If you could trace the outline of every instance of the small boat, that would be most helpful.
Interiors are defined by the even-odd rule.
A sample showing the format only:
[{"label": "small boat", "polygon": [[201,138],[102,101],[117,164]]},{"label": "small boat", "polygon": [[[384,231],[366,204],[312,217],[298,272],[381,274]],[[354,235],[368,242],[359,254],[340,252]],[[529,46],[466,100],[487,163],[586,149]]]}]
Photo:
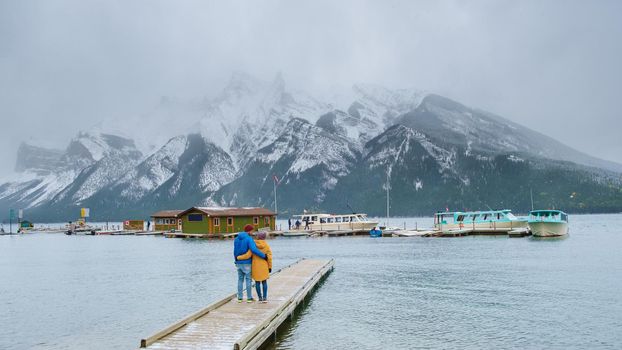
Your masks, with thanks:
[{"label": "small boat", "polygon": [[75,222],[76,223],[71,222],[65,226],[65,235],[75,235],[79,233],[86,234],[95,235],[97,231],[101,231],[101,228],[94,227],[87,224],[84,220],[80,219]]},{"label": "small boat", "polygon": [[300,223],[299,229],[304,229],[314,231],[318,230],[323,231],[346,230],[370,230],[378,225],[378,222],[368,219],[366,214],[361,213],[345,214],[331,214],[320,213],[316,214],[311,214],[293,215],[294,221],[293,219],[292,226],[296,222]]},{"label": "small boat", "polygon": [[568,215],[562,211],[556,210],[532,210],[529,215],[528,224],[533,236],[538,237],[554,237],[563,236],[568,234]]},{"label": "small boat", "polygon": [[437,212],[434,216],[434,229],[443,232],[461,230],[468,230],[475,232],[505,233],[509,231],[521,228],[527,228],[527,219],[517,217],[511,213],[511,210],[506,209],[502,210],[481,211],[467,212]]},{"label": "small boat", "polygon": [[379,229],[375,227],[369,232],[369,233],[371,237],[382,237],[382,231]]}]

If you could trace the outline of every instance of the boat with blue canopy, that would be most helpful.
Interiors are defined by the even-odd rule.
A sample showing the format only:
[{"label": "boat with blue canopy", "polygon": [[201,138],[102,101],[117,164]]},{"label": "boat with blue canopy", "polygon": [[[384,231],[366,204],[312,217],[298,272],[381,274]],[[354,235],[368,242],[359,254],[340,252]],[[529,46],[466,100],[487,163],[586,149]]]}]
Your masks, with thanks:
[{"label": "boat with blue canopy", "polygon": [[501,210],[480,211],[464,212],[437,212],[434,216],[434,226],[435,230],[443,232],[451,231],[466,230],[473,232],[492,233],[505,233],[519,229],[527,228],[527,219],[518,217],[512,214],[511,210],[507,209]]},{"label": "boat with blue canopy", "polygon": [[533,236],[538,237],[556,237],[568,235],[568,214],[559,210],[532,210],[529,215],[528,224]]}]

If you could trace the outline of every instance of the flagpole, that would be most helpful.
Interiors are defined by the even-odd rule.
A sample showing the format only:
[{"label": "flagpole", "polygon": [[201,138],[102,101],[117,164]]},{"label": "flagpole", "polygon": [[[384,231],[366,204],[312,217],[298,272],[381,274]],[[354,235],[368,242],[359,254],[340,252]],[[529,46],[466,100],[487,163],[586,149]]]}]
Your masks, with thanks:
[{"label": "flagpole", "polygon": [[277,186],[275,178],[273,182],[274,186],[274,201],[275,213],[276,217],[278,217],[277,200],[277,190],[276,188]]},{"label": "flagpole", "polygon": [[387,198],[386,209],[386,227],[390,226],[389,225],[389,203],[390,205],[389,198],[389,194],[390,188],[389,190],[390,182],[390,177],[389,168],[387,168],[387,180],[386,187],[387,193],[386,200]]}]

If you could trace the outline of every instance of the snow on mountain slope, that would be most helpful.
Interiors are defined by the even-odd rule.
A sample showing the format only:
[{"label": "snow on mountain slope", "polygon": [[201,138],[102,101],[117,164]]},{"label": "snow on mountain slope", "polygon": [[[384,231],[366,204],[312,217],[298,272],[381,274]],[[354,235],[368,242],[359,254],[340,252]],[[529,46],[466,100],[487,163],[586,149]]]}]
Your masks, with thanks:
[{"label": "snow on mountain slope", "polygon": [[344,112],[340,110],[334,110],[334,111],[324,114],[317,120],[316,125],[331,133],[340,135],[358,143],[362,147],[368,141],[382,130],[378,124],[367,118],[361,119],[360,118]]},{"label": "snow on mountain slope", "polygon": [[40,175],[46,175],[60,166],[61,158],[63,154],[63,150],[49,149],[28,144],[23,142],[20,145],[17,152],[17,159],[15,169],[15,171],[20,173],[27,171]]},{"label": "snow on mountain slope", "polygon": [[160,199],[167,198],[173,200],[177,199],[190,198],[196,203],[204,203],[205,199],[210,196],[211,192],[234,180],[236,175],[234,165],[232,159],[224,150],[205,139],[202,135],[196,134],[187,135],[186,149],[179,158],[178,168],[174,175],[149,196]]},{"label": "snow on mountain slope", "polygon": [[93,133],[110,134],[133,140],[137,149],[143,154],[147,156],[156,152],[172,138],[181,135],[186,135],[197,131],[197,126],[204,113],[205,97],[186,98],[188,99],[166,96],[161,96],[153,105],[148,107],[142,114],[122,115],[114,119],[97,123],[89,129]]},{"label": "snow on mountain slope", "polygon": [[469,151],[483,152],[485,154],[497,154],[511,152],[523,153],[537,157],[569,161],[589,166],[594,166],[620,172],[622,171],[622,165],[598,159],[580,152],[538,132],[495,115],[487,112],[467,107],[459,103],[438,95],[431,94],[426,96],[416,109],[410,111],[398,117],[395,122],[420,131],[429,137],[445,143],[467,147]]},{"label": "snow on mountain slope", "polygon": [[403,166],[406,159],[403,155],[408,154],[414,141],[425,150],[425,154],[420,155],[423,158],[430,157],[438,165],[439,173],[448,172],[455,172],[454,167],[457,152],[453,149],[446,149],[437,145],[432,142],[423,134],[417,131],[402,125],[396,125],[368,143],[365,149],[366,153],[365,157],[369,165],[370,169],[379,168],[388,168],[389,174],[395,166]]},{"label": "snow on mountain slope", "polygon": [[72,169],[66,169],[58,172],[54,172],[43,176],[37,174],[25,172],[20,174],[19,180],[7,183],[0,187],[0,200],[2,201],[14,203],[14,206],[24,208],[30,208],[50,201],[67,186],[71,185],[77,176],[77,171]]},{"label": "snow on mountain slope", "polygon": [[188,139],[184,136],[179,136],[172,139],[165,145],[134,168],[129,171],[117,181],[115,185],[123,189],[119,192],[120,197],[132,200],[137,200],[143,197],[145,194],[155,190],[172,177],[178,169],[179,159],[186,149]]},{"label": "snow on mountain slope", "polygon": [[78,148],[82,157],[86,159],[90,159],[92,163],[83,168],[70,186],[68,186],[53,199],[56,201],[69,201],[72,203],[79,204],[103,188],[111,184],[133,168],[143,155],[135,148],[133,141],[114,135],[102,134],[82,133],[70,143],[70,149]]},{"label": "snow on mountain slope", "polygon": [[236,173],[232,163],[232,159],[228,154],[218,147],[205,140],[204,152],[208,157],[205,161],[201,169],[198,184],[201,191],[205,193],[215,191],[219,189],[224,185],[234,180]]},{"label": "snow on mountain slope", "polygon": [[229,153],[235,160],[238,167],[243,167],[257,150],[271,143],[276,139],[290,119],[303,117],[308,118],[317,118],[323,112],[328,110],[329,106],[314,99],[303,92],[286,90],[283,78],[279,75],[270,83],[264,82],[244,74],[239,73],[234,75],[222,94],[207,105],[205,115],[200,122],[201,133],[205,138]]},{"label": "snow on mountain slope", "polygon": [[[56,202],[67,200],[78,202],[88,197],[113,181],[125,171],[135,165],[135,161],[142,156],[133,146],[133,141],[112,135],[88,133],[80,132],[76,138],[72,139],[63,154],[52,162],[44,165],[47,169],[43,172],[35,168],[22,166],[23,171],[17,173],[15,179],[0,191],[0,200],[12,200],[18,203],[21,207],[30,208],[52,201]],[[55,151],[44,151],[48,154],[55,154]],[[18,159],[18,164],[24,161]],[[42,150],[35,150],[40,154]],[[23,153],[22,157],[29,157]]]},{"label": "snow on mountain slope", "polygon": [[207,202],[222,205],[261,205],[270,206],[274,203],[272,194],[273,182],[273,175],[277,175],[280,181],[279,190],[285,198],[293,198],[297,201],[309,205],[321,203],[326,196],[338,183],[340,179],[348,174],[361,158],[358,144],[342,135],[332,133],[303,119],[295,118],[289,121],[283,131],[274,142],[258,150],[253,158],[235,180],[211,195]]},{"label": "snow on mountain slope", "polygon": [[405,113],[418,107],[422,100],[427,94],[426,92],[412,89],[400,89],[392,90],[379,86],[371,84],[355,84],[352,88],[354,95],[354,100],[348,108],[348,113],[363,119],[368,119],[381,126],[383,130],[394,124],[395,118],[401,114]]},{"label": "snow on mountain slope", "polygon": [[286,131],[273,143],[267,147],[260,150],[255,160],[268,164],[286,160],[290,164],[284,176],[300,174],[316,166],[323,166],[330,174],[330,182],[336,181],[336,177],[348,174],[348,165],[358,158],[356,145],[344,138],[327,132],[323,129],[302,119],[292,119],[287,125]]}]

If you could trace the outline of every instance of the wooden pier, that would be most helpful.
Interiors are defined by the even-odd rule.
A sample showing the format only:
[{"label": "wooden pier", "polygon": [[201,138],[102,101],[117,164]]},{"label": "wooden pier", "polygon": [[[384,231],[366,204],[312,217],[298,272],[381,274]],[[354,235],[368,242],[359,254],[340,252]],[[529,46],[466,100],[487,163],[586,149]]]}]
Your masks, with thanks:
[{"label": "wooden pier", "polygon": [[221,300],[216,302],[151,336],[141,340],[140,348],[157,349],[258,349],[294,311],[305,298],[333,268],[334,260],[319,260],[303,259],[274,273],[269,280],[268,303],[238,303],[236,293],[232,294]]}]

